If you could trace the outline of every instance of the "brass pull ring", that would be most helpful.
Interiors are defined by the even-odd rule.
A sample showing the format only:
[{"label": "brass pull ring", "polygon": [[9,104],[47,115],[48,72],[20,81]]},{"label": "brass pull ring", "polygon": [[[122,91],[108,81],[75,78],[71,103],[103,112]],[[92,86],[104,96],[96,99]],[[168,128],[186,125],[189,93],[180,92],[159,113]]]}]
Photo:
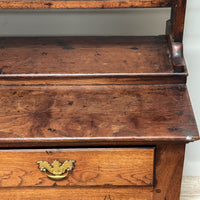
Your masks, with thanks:
[{"label": "brass pull ring", "polygon": [[50,178],[51,179],[56,180],[60,180],[65,178],[68,174],[68,171],[67,172],[67,173],[66,173],[62,175],[55,175],[49,174],[45,169],[45,172],[46,176]]},{"label": "brass pull ring", "polygon": [[45,172],[48,178],[55,180],[59,180],[63,179],[68,175],[69,171],[71,171],[73,170],[75,166],[74,165],[76,161],[74,160],[66,160],[66,161],[62,163],[57,160],[56,160],[51,164],[46,161],[37,161],[38,166],[40,170],[40,171]]}]

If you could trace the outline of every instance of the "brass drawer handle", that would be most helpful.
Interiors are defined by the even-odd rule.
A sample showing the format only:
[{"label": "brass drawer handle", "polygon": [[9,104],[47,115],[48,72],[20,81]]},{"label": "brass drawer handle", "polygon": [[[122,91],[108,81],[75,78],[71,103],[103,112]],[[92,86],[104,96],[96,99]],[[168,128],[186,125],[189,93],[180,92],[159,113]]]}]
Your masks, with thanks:
[{"label": "brass drawer handle", "polygon": [[67,160],[63,163],[62,163],[57,160],[56,160],[51,164],[46,161],[37,161],[38,166],[40,170],[41,171],[46,173],[47,177],[48,177],[54,180],[60,180],[64,178],[68,175],[68,172],[73,170],[75,166],[74,165],[76,161],[74,160]]}]

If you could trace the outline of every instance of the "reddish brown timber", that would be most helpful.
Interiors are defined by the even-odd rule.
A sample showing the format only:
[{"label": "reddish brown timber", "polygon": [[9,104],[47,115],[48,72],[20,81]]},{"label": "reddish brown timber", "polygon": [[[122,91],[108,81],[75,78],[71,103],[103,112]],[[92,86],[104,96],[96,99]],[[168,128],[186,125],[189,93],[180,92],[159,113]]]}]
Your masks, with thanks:
[{"label": "reddish brown timber", "polygon": [[50,38],[46,37],[30,38],[0,38],[0,69],[2,75],[15,74],[109,74],[126,73],[124,74],[133,73],[168,73],[173,72],[173,68],[168,57],[169,57],[169,50],[167,38],[164,36],[160,36],[150,37],[152,36],[136,37],[108,37],[58,37]]},{"label": "reddish brown timber", "polygon": [[[154,148],[86,148],[78,149],[74,148],[72,149],[33,149],[25,150],[27,149],[13,150],[0,150],[0,158],[1,156],[0,165],[0,178],[1,188],[4,187],[44,187],[48,186],[51,187],[55,184],[58,186],[78,187],[95,186],[146,186],[152,186],[154,175]],[[63,179],[59,180],[50,179],[45,173],[39,170],[37,162],[40,161],[46,161],[51,165],[56,159],[62,164],[67,160],[71,160],[75,161],[73,170],[69,172],[68,176]],[[48,172],[50,175],[52,172]]]},{"label": "reddish brown timber", "polygon": [[86,8],[98,8],[102,9],[111,8],[132,8],[153,7],[170,7],[171,5],[172,0],[140,0],[123,1],[115,0],[117,1],[110,0],[112,1],[106,0],[105,1],[99,0],[95,0],[97,1],[91,0],[86,0],[88,1],[80,0],[74,0],[69,1],[65,0],[48,0],[50,1],[42,0],[1,0],[0,3],[0,9],[65,9]]},{"label": "reddish brown timber", "polygon": [[186,4],[187,0],[174,0],[174,2],[172,8],[172,16],[171,14],[172,22],[172,36],[175,42],[182,42],[183,38],[183,34],[185,18]]},{"label": "reddish brown timber", "polygon": [[146,84],[182,84],[186,82],[187,73],[183,72],[181,73],[144,73],[140,74],[135,73],[131,74],[131,73],[127,74],[123,73],[117,74],[78,74],[74,75],[70,74],[44,74],[40,75],[34,74],[12,75],[0,75],[0,85],[56,85],[94,85],[92,84],[99,85],[117,85],[121,84],[130,85],[135,84],[133,85]]},{"label": "reddish brown timber", "polygon": [[178,144],[174,145],[169,143],[167,144],[157,145],[156,149],[155,168],[155,180],[154,191],[153,200],[180,200],[180,194],[182,175],[183,166],[185,151],[185,145],[183,144]]},{"label": "reddish brown timber", "polygon": [[168,37],[170,49],[171,49],[171,54],[172,64],[174,68],[174,72],[176,73],[183,72],[187,73],[187,71],[185,61],[183,54],[183,43],[181,42],[174,42],[174,41],[171,35],[168,36]]},{"label": "reddish brown timber", "polygon": [[95,86],[13,86],[1,86],[0,91],[0,108],[0,143],[2,147],[12,145],[19,146],[31,143],[37,146],[42,144],[49,145],[63,144],[67,145],[80,144],[78,145],[88,144],[97,144],[117,142],[146,142],[165,141],[188,142],[193,141],[199,138],[197,129],[187,92],[186,85],[136,85],[135,86],[121,85],[105,86],[107,85]]},{"label": "reddish brown timber", "polygon": [[153,200],[152,197],[153,192],[152,191],[152,187],[119,187],[121,188],[111,187],[108,188],[94,187],[78,188],[74,187],[70,188],[66,187],[58,187],[54,186],[56,187],[42,187],[44,188],[36,187],[33,188],[29,187],[21,189],[17,188],[0,188],[0,196],[1,200],[15,199],[16,200],[40,200],[44,199],[53,200],[57,199],[59,196],[59,200],[72,200],[70,199],[77,200],[83,199],[86,200],[113,200],[111,199],[120,200]]},{"label": "reddish brown timber", "polygon": [[66,37],[44,38],[1,38],[0,41],[0,84],[8,85],[12,85],[16,84],[20,85],[43,84],[137,84],[182,83],[186,83],[186,72],[174,73],[174,69],[170,57],[170,49],[166,36],[157,36],[153,37]]}]

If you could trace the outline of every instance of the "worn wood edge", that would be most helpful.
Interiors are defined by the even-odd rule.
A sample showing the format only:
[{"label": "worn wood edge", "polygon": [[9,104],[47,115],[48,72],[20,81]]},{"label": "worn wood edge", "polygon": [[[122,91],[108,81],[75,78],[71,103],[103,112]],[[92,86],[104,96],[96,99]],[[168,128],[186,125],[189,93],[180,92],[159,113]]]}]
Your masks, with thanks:
[{"label": "worn wood edge", "polygon": [[80,138],[81,137],[73,138],[21,138],[1,138],[0,141],[0,148],[7,147],[38,147],[45,146],[43,147],[60,146],[86,146],[90,145],[95,146],[117,145],[115,146],[122,145],[142,145],[140,144],[152,145],[156,143],[186,143],[193,142],[199,140],[200,140],[200,138],[197,134],[196,136],[178,137],[172,137],[174,136],[168,137],[133,137],[135,138],[129,137],[121,137],[113,138],[115,137],[99,138],[94,137],[88,138],[84,137]]},{"label": "worn wood edge", "polygon": [[[8,149],[25,148],[49,148],[62,148],[66,147],[69,148],[73,147],[80,148],[86,148],[84,147],[91,148],[102,147],[106,148],[115,147],[126,147],[141,146],[154,146],[158,144],[168,144],[169,142],[169,141],[162,141],[157,142],[151,141],[136,142],[126,141],[111,141],[97,142],[93,142],[91,143],[87,141],[83,142],[77,142],[79,141],[68,143],[60,141],[59,142],[59,143],[48,141],[50,142],[44,142],[40,141],[34,142],[22,142],[18,141],[20,142],[10,143],[8,142],[0,143],[0,149],[5,149],[10,148]],[[170,143],[174,145],[181,144],[186,144],[186,142],[174,141],[170,141],[170,142]]]},{"label": "worn wood edge", "polygon": [[[121,152],[128,151],[147,151],[148,149],[148,153],[150,150],[153,154],[154,153],[155,147],[148,147],[144,146],[146,147],[135,147],[115,148],[93,148],[95,147],[89,148],[63,148],[45,149],[45,151],[62,151],[66,151],[64,152],[71,151],[86,152],[90,151],[89,152],[95,151],[96,152],[101,151],[105,152],[112,151],[123,151]],[[11,152],[15,153],[20,152],[44,152],[44,149],[0,149],[0,152]]]},{"label": "worn wood edge", "polygon": [[32,1],[27,2],[22,0],[20,1],[0,1],[0,9],[64,9],[93,8],[109,9],[114,8],[142,8],[147,7],[145,8],[158,7],[169,7],[173,4],[171,4],[171,0],[162,0],[152,1],[148,0],[144,1],[137,0],[133,1],[40,1],[36,2]]},{"label": "worn wood edge", "polygon": [[43,139],[44,143],[46,141],[64,140],[62,141],[72,142],[75,140],[79,140],[84,142],[85,140],[89,140],[89,141],[93,140],[94,141],[96,140],[100,142],[100,141],[113,140],[118,140],[123,141],[121,140],[128,141],[139,141],[143,142],[144,140],[146,143],[146,140],[150,142],[155,141],[155,142],[164,141],[177,141],[192,142],[200,139],[199,135],[189,135],[187,136],[169,136],[150,136],[140,137],[142,136],[134,137],[125,137],[127,136],[121,137],[70,137],[48,138],[8,138],[0,138],[0,142],[12,140],[13,142],[22,141],[36,141],[40,140],[41,142]]},{"label": "worn wood edge", "polygon": [[153,76],[151,77],[164,76],[183,76],[187,75],[187,74],[183,72],[181,73],[171,72],[173,73],[103,73],[85,74],[0,74],[0,78],[14,78],[12,77],[21,78],[30,78],[30,77],[34,78],[49,77],[47,78],[54,77],[52,78],[59,77],[63,78],[80,77],[110,77],[108,78],[117,77],[138,77],[136,76],[142,77]]},{"label": "worn wood edge", "polygon": [[88,85],[93,84],[97,85],[108,84],[115,84],[113,85],[120,84],[186,84],[187,74],[185,73],[143,73],[139,74],[135,73],[124,74],[119,74],[14,74],[0,75],[0,85],[80,85],[78,84],[84,85]]},{"label": "worn wood edge", "polygon": [[175,42],[172,36],[173,35],[168,35],[168,42],[171,54],[170,57],[174,70],[175,73],[181,72],[185,72],[186,76],[188,75],[188,74],[185,61],[183,53],[183,46],[182,42]]},{"label": "worn wood edge", "polygon": [[[194,113],[194,109],[193,111],[192,105],[188,91],[187,85],[186,87],[186,91],[187,89],[186,96],[188,103],[189,101],[190,109],[191,111],[189,112],[191,112],[193,116],[195,116]],[[200,140],[200,134],[199,130],[197,126],[196,118],[194,117],[195,124],[196,128],[196,138],[198,138],[194,141]]]}]

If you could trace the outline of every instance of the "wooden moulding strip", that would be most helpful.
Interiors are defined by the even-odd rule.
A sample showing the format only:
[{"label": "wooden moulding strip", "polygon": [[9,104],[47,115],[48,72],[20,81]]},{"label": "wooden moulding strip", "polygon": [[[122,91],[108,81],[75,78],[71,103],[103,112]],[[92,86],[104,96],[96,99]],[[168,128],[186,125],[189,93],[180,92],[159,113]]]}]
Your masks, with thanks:
[{"label": "wooden moulding strip", "polygon": [[124,84],[128,85],[133,84],[137,85],[138,84],[186,84],[187,73],[183,72],[181,73],[150,73],[144,74],[146,73],[138,74],[96,74],[55,74],[16,74],[0,75],[0,85],[80,85],[78,84],[85,85],[89,85],[93,84],[98,85],[107,85],[112,84],[116,85],[120,84]]},{"label": "wooden moulding strip", "polygon": [[13,147],[13,148],[20,147],[37,147],[41,146],[46,147],[55,147],[59,145],[61,147],[69,147],[73,146],[82,147],[90,145],[91,146],[104,146],[108,145],[111,146],[132,145],[154,145],[158,143],[164,143],[168,142],[173,143],[186,143],[193,142],[200,139],[200,137],[196,135],[197,136],[189,136],[181,137],[175,136],[167,137],[169,136],[163,137],[165,136],[161,137],[160,136],[156,137],[151,136],[149,137],[120,137],[96,138],[88,137],[87,139],[86,137],[80,138],[81,137],[73,138],[1,138],[0,141],[0,148]]},{"label": "wooden moulding strip", "polygon": [[81,8],[79,9],[86,8],[115,8],[138,8],[147,7],[145,8],[152,7],[170,7],[171,5],[172,0],[153,0],[155,1],[149,0],[142,0],[122,1],[79,1],[53,1],[35,0],[29,1],[25,0],[13,1],[3,0],[5,1],[0,0],[0,9],[76,9]]}]

